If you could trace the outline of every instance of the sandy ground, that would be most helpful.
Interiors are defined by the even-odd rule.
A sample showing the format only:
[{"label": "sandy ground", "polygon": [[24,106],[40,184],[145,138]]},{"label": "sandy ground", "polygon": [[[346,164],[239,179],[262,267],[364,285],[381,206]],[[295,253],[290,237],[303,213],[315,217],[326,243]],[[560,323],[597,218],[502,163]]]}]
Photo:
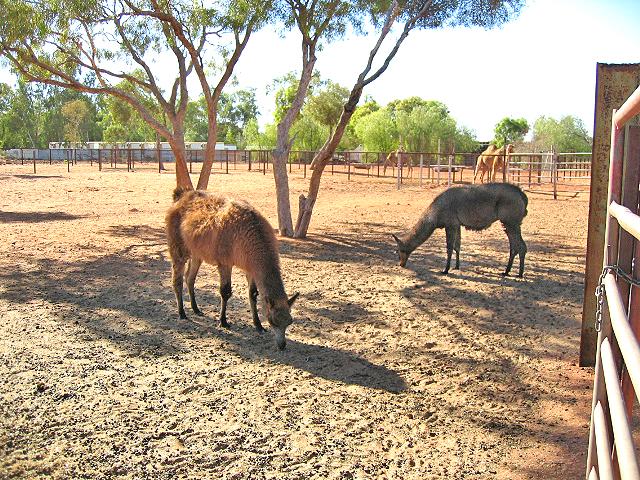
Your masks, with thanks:
[{"label": "sandy ground", "polygon": [[[483,232],[463,231],[461,269],[441,277],[445,251],[444,232],[439,231],[412,255],[406,270],[398,267],[390,234],[410,226],[441,188],[409,186],[397,192],[394,181],[326,175],[308,241],[281,241],[283,275],[288,292],[300,291],[286,351],[276,351],[270,332],[261,336],[252,329],[244,274],[234,272],[228,331],[215,324],[219,303],[215,268],[203,267],[196,285],[205,316],[179,321],[173,297],[163,223],[174,182],[173,175],[78,166],[39,165],[35,176],[30,166],[1,165],[0,174],[0,478],[301,479],[318,478],[445,479],[562,479],[583,477],[587,443],[592,371],[577,367],[588,205],[587,195],[555,201],[546,195],[532,194],[522,232],[529,249],[524,280],[502,276],[509,245],[499,224]],[[248,199],[276,225],[272,176],[233,171],[212,176],[210,189]],[[296,171],[291,179],[292,200],[308,185]]]}]

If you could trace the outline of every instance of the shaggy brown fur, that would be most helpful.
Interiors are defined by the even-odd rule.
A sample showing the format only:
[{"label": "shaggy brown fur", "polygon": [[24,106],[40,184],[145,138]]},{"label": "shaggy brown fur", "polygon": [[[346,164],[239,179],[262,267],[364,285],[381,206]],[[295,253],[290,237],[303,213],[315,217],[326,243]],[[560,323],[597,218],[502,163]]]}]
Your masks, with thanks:
[{"label": "shaggy brown fur", "polygon": [[[217,266],[220,276],[221,311],[219,319],[222,326],[227,328],[226,309],[227,303],[232,294],[231,273],[234,266],[240,268],[246,273],[249,286],[249,299],[255,327],[260,332],[264,331],[259,319],[256,303],[258,293],[262,298],[266,316],[275,333],[278,347],[283,349],[285,345],[285,330],[291,322],[290,308],[297,297],[287,298],[281,276],[277,240],[270,224],[261,214],[246,202],[234,200],[218,195],[209,195],[201,191],[175,189],[174,194],[175,202],[166,214],[166,229],[172,265],[173,285],[180,317],[186,318],[182,299],[183,274],[186,278],[192,309],[196,314],[202,315],[195,300],[194,285],[198,269],[203,261]],[[189,265],[185,276],[185,265],[189,259]]]},{"label": "shaggy brown fur", "polygon": [[483,185],[473,185],[449,188],[436,197],[412,229],[401,237],[391,234],[397,242],[400,266],[405,266],[410,254],[430,237],[436,228],[446,228],[447,262],[443,274],[447,274],[450,267],[452,252],[456,251],[456,261],[455,268],[459,269],[459,260],[461,233],[461,226],[474,230],[482,230],[499,220],[503,225],[509,240],[510,252],[508,263],[504,275],[509,275],[516,253],[520,261],[518,277],[523,277],[524,261],[527,248],[521,234],[521,224],[527,213],[528,199],[519,187],[505,183],[490,183]]}]

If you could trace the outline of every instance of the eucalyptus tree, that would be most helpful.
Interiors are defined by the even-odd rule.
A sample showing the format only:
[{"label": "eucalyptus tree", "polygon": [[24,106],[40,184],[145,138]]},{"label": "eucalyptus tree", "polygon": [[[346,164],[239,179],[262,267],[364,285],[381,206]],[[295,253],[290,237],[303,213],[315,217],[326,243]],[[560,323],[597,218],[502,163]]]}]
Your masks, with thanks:
[{"label": "eucalyptus tree", "polygon": [[[489,2],[485,0],[463,0],[441,1],[429,0],[407,1],[393,0],[379,22],[380,30],[375,44],[371,50],[365,66],[352,87],[348,100],[344,103],[341,117],[332,133],[314,159],[316,167],[312,173],[307,194],[300,197],[300,210],[293,237],[300,238],[306,237],[317,196],[323,171],[336,150],[362,95],[364,88],[373,82],[384,73],[406,38],[413,29],[436,28],[447,26],[479,26],[490,28],[502,25],[518,13],[525,0],[497,0]],[[391,47],[386,54],[380,54],[382,45],[392,31],[392,27],[397,23],[403,24],[395,41],[391,40]],[[375,69],[373,65],[377,59],[380,66]],[[374,23],[378,18],[373,16]]]},{"label": "eucalyptus tree", "polygon": [[286,28],[297,28],[301,36],[301,69],[296,91],[286,109],[278,120],[276,146],[273,152],[273,167],[277,198],[278,219],[280,235],[293,236],[293,231],[287,171],[286,166],[293,142],[290,136],[291,129],[302,108],[312,79],[317,58],[316,54],[322,43],[343,37],[348,26],[358,31],[363,20],[362,5],[356,0],[283,0],[280,4],[280,17]]},{"label": "eucalyptus tree", "polygon": [[[240,0],[232,2],[219,1],[208,4],[183,0],[91,0],[87,2],[69,2],[42,0],[0,0],[0,53],[24,79],[94,94],[112,95],[128,103],[158,134],[169,142],[175,156],[177,185],[193,189],[186,165],[184,135],[184,123],[188,102],[187,78],[194,70],[207,103],[209,131],[204,163],[197,187],[206,190],[215,153],[217,103],[251,35],[268,17],[270,3],[264,1]],[[141,103],[136,95],[117,86],[124,80],[155,99],[162,113],[162,118]],[[220,76],[213,87],[207,75],[208,65],[205,57],[218,53]],[[133,69],[143,72],[142,76],[132,74]],[[170,78],[164,89],[164,78]]]},{"label": "eucalyptus tree", "polygon": [[68,142],[87,142],[89,134],[90,113],[90,108],[86,101],[80,99],[76,99],[65,103],[60,110],[65,120],[64,131],[64,140]]}]

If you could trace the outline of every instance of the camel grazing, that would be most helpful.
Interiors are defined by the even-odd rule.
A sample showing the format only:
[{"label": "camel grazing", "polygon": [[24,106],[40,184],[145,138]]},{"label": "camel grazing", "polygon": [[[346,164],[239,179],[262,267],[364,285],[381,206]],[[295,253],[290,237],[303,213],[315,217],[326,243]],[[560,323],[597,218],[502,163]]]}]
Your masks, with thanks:
[{"label": "camel grazing", "polygon": [[487,178],[491,181],[496,181],[496,174],[499,170],[503,172],[508,157],[506,156],[514,151],[514,144],[508,144],[505,149],[505,146],[498,148],[494,145],[490,144],[487,149],[480,154],[477,159],[473,182],[475,185],[478,174],[480,174],[480,183],[483,183],[485,173],[488,173]]},{"label": "camel grazing", "polygon": [[405,154],[403,148],[399,147],[398,149],[389,153],[385,160],[383,164],[383,176],[386,175],[386,168],[391,167],[393,173],[393,169],[398,165],[398,158],[400,159],[400,163],[403,168],[407,167],[408,176],[412,178],[413,165],[410,156]]},{"label": "camel grazing", "polygon": [[498,220],[502,223],[509,239],[510,253],[508,263],[504,275],[509,275],[515,255],[519,255],[519,277],[523,277],[525,256],[527,248],[521,234],[521,224],[527,213],[528,199],[522,190],[515,185],[504,183],[490,183],[482,185],[471,185],[449,188],[435,198],[412,229],[407,233],[399,237],[392,234],[397,243],[400,266],[404,267],[411,253],[431,236],[436,228],[445,228],[446,234],[447,258],[446,266],[442,273],[447,274],[450,268],[452,252],[456,252],[455,268],[459,270],[459,259],[461,235],[461,226],[474,230],[483,230]]},{"label": "camel grazing", "polygon": [[[198,270],[203,261],[217,266],[220,276],[221,307],[219,321],[222,327],[228,327],[226,312],[227,303],[232,294],[231,273],[234,266],[245,272],[249,286],[249,301],[255,327],[260,333],[264,331],[257,312],[257,295],[262,297],[263,312],[274,331],[277,347],[282,350],[286,347],[285,330],[293,321],[289,310],[299,294],[287,298],[281,276],[277,240],[270,224],[260,213],[246,202],[233,200],[221,195],[210,195],[201,191],[175,189],[174,194],[174,203],[169,209],[166,216],[166,229],[171,260],[173,286],[180,318],[187,319],[183,304],[183,275],[186,279],[192,310],[198,315],[202,315],[195,300],[194,285]],[[185,265],[189,259],[189,265],[185,276]]]}]

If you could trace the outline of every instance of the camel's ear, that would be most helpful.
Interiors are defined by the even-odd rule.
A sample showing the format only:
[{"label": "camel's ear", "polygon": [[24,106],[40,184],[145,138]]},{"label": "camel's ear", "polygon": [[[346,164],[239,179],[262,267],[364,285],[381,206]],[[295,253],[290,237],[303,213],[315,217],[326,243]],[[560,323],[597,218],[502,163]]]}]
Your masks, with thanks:
[{"label": "camel's ear", "polygon": [[290,308],[299,296],[299,292],[295,292],[293,296],[288,299],[288,304]]},{"label": "camel's ear", "polygon": [[392,234],[392,236],[399,245],[403,243],[402,242],[396,235],[392,233],[391,236]]}]

